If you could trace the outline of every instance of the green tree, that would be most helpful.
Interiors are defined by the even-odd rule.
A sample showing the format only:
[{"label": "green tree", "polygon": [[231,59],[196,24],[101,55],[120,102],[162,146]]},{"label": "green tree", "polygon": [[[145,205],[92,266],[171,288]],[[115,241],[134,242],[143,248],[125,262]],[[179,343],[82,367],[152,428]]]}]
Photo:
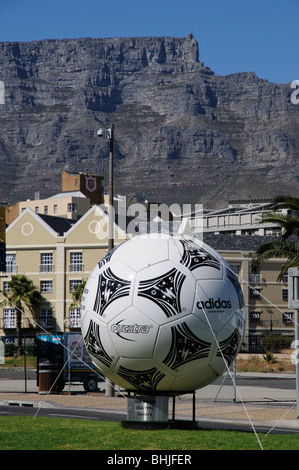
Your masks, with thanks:
[{"label": "green tree", "polygon": [[72,299],[73,301],[70,307],[71,308],[75,308],[80,306],[81,300],[84,290],[86,284],[86,280],[84,280],[79,284],[75,285],[74,289],[72,293]]},{"label": "green tree", "polygon": [[[299,229],[299,197],[285,196],[278,196],[273,199],[273,201],[270,207],[270,212],[263,216],[260,223],[275,223],[280,226],[282,230],[281,235],[279,238],[263,244],[258,247],[251,263],[251,269],[255,273],[262,263],[267,260],[273,258],[281,258],[286,259],[286,263],[282,268],[278,276],[278,281],[281,281],[290,267],[299,267],[299,245],[298,241]],[[287,213],[281,213],[280,209],[286,209]]]},{"label": "green tree", "polygon": [[17,354],[19,355],[23,354],[22,337],[22,317],[25,313],[26,306],[33,316],[36,317],[37,311],[42,302],[45,302],[45,300],[33,283],[27,276],[23,274],[13,275],[10,281],[8,281],[9,291],[7,292],[1,291],[4,296],[6,297],[7,301],[15,307],[16,314],[17,346]]}]

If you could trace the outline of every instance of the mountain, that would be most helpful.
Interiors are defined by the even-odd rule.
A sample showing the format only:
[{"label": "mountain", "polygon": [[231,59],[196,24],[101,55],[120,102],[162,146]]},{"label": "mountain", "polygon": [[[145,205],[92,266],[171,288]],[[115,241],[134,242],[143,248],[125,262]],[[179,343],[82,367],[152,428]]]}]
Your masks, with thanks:
[{"label": "mountain", "polygon": [[115,123],[115,192],[136,198],[169,203],[204,203],[205,207],[224,207],[230,199],[263,199],[278,194],[299,194],[299,105],[291,104],[291,84],[275,84],[259,78],[252,72],[218,76],[200,61],[198,43],[190,33],[186,38],[172,38],[164,37],[45,40],[25,43],[19,42],[0,43],[0,79],[5,85],[5,103],[0,105],[0,201],[11,203],[33,197],[35,191],[40,190],[40,197],[47,197],[61,190],[61,170],[78,171],[104,175],[107,188],[109,140],[95,136],[97,129]]}]

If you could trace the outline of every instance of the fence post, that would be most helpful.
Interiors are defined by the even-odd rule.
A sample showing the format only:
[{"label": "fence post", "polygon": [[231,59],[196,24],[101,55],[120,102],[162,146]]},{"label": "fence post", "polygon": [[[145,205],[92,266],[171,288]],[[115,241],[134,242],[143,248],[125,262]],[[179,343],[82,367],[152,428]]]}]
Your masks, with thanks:
[{"label": "fence post", "polygon": [[[289,308],[294,308],[295,342],[295,352],[299,345],[299,268],[288,268],[288,288],[289,292],[288,305]],[[299,363],[296,353],[295,355],[295,360],[296,382],[296,392],[297,420],[299,417]]]}]

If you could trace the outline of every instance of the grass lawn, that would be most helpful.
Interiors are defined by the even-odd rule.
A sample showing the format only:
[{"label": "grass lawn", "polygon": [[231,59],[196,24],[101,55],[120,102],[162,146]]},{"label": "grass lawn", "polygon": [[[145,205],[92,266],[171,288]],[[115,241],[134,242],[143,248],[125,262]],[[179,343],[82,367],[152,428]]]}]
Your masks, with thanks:
[{"label": "grass lawn", "polygon": [[[263,354],[239,354],[236,361],[236,368],[237,372],[265,372],[263,373],[272,372],[278,373],[289,372],[295,372],[294,365],[291,361],[291,355],[294,350],[284,350],[285,354],[274,354],[274,360],[272,364],[267,364],[263,357]],[[5,364],[0,364],[0,371],[2,367],[11,367],[12,369],[16,367],[24,368],[24,356],[19,356],[17,357],[5,357]],[[26,355],[26,362],[27,368],[31,368],[36,369],[37,361],[36,356]]]},{"label": "grass lawn", "polygon": [[[24,366],[24,356],[19,356],[17,357],[5,357],[5,362],[4,364],[0,364],[0,371],[2,367],[3,368],[8,367],[12,368],[19,367],[23,368]],[[37,364],[37,360],[36,356],[31,356],[27,355],[26,358],[26,364],[27,368],[32,368],[36,369]]]},{"label": "grass lawn", "polygon": [[[250,433],[230,431],[209,431],[195,430],[190,431],[174,430],[143,431],[137,430],[123,429],[119,423],[111,422],[35,417],[10,417],[0,416],[0,450],[157,450],[175,450],[179,451],[194,450],[262,450],[254,433]],[[266,435],[259,434],[259,438],[264,450],[295,450],[299,449],[298,435]]]}]

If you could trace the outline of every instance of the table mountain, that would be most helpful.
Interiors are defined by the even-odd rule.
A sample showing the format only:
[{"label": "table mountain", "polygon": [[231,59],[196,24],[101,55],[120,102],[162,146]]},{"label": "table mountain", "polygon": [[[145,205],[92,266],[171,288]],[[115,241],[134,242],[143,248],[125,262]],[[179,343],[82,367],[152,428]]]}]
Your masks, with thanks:
[{"label": "table mountain", "polygon": [[5,85],[5,103],[0,105],[0,156],[1,172],[0,201],[9,203],[33,197],[35,191],[40,190],[40,197],[47,197],[61,190],[61,170],[103,174],[107,185],[109,141],[95,137],[97,129],[115,123],[115,191],[133,197],[169,203],[204,203],[205,207],[223,207],[229,199],[269,198],[278,193],[298,194],[299,121],[298,106],[291,103],[291,84],[275,84],[259,78],[252,72],[218,76],[199,60],[199,46],[191,33],[186,38],[151,37],[139,38],[113,38],[101,39],[89,38],[0,43],[0,79]]}]

